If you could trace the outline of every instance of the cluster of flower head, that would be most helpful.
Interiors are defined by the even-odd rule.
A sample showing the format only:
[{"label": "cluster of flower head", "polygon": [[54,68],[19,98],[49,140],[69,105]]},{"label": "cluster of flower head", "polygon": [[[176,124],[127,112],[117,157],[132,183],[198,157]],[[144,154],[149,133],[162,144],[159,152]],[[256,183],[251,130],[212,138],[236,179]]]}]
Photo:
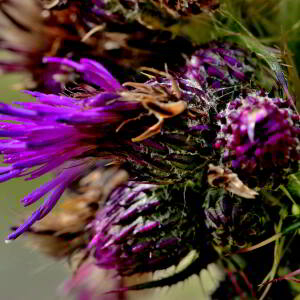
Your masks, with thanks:
[{"label": "cluster of flower head", "polygon": [[[152,79],[144,83],[128,83],[122,86],[101,64],[83,58],[79,64],[66,59],[46,58],[45,62],[67,66],[82,74],[84,81],[99,89],[75,91],[68,96],[29,92],[38,101],[26,103],[19,102],[17,107],[5,104],[1,105],[2,122],[1,129],[1,151],[8,166],[1,167],[1,182],[17,177],[36,178],[50,171],[59,170],[59,175],[26,197],[22,201],[24,205],[30,205],[49,193],[43,204],[25,223],[8,237],[13,239],[30,228],[32,224],[49,213],[67,187],[85,171],[95,165],[99,159],[109,159],[127,169],[132,179],[158,183],[183,182],[202,172],[209,161],[217,160],[220,154],[224,163],[235,170],[240,169],[253,176],[267,171],[276,172],[274,167],[289,171],[294,163],[299,162],[299,116],[294,112],[291,104],[281,99],[274,99],[256,94],[240,97],[234,100],[231,95],[227,97],[218,97],[216,85],[203,87],[203,77],[189,79],[191,72],[190,64],[199,57],[199,50],[187,64],[187,72],[172,75],[164,72],[157,72]],[[222,69],[232,70],[233,65],[239,66],[241,76],[237,77],[235,72],[231,74],[227,73],[227,80],[245,80],[246,76],[238,59],[241,52],[226,51],[214,50],[215,44],[211,48],[207,47],[206,60],[199,62],[199,73],[205,73],[207,82],[216,78],[224,80],[224,73],[209,70],[213,67],[204,67],[217,58],[209,59],[211,52],[223,53],[224,57],[220,58]],[[227,108],[216,115],[216,109],[227,104]],[[136,225],[130,224],[131,232],[136,232]],[[268,161],[266,155],[271,156]],[[122,263],[124,269],[126,264]]]},{"label": "cluster of flower head", "polygon": [[[97,42],[106,40],[104,49],[82,51],[98,60],[83,58],[71,60],[66,57],[59,43],[54,53],[63,57],[44,57],[42,61],[29,59],[36,52],[42,56],[51,50],[19,49],[10,45],[8,38],[1,34],[0,38],[14,52],[19,54],[24,50],[28,55],[19,68],[23,70],[30,70],[40,91],[25,91],[36,99],[31,102],[17,102],[13,105],[0,103],[0,152],[6,165],[0,167],[0,182],[20,177],[31,180],[50,172],[55,172],[55,177],[22,199],[23,206],[35,203],[45,196],[43,204],[20,226],[7,237],[11,240],[26,232],[36,237],[45,252],[57,258],[72,256],[78,249],[83,250],[83,261],[88,257],[100,268],[113,270],[122,277],[169,268],[192,253],[195,259],[186,269],[166,278],[143,285],[135,285],[135,289],[171,285],[197,273],[224,253],[229,253],[256,243],[269,227],[268,208],[257,202],[262,199],[258,192],[298,170],[300,157],[300,119],[292,99],[274,98],[262,89],[266,86],[256,80],[264,71],[253,54],[232,43],[215,41],[199,47],[192,54],[187,53],[185,62],[167,66],[165,70],[143,67],[147,80],[136,79],[122,84],[99,61],[108,59],[108,66],[114,61],[108,52],[114,47],[123,48],[119,31],[117,36],[111,31],[125,24],[126,39],[132,39],[134,26],[138,24],[138,31],[143,31],[143,39],[154,33],[147,29],[143,30],[142,14],[134,9],[145,6],[143,1],[116,1],[118,5],[110,7],[105,1],[88,1],[84,4],[76,1],[56,1],[43,7],[53,18],[61,21],[52,32],[46,20],[42,21],[39,35],[46,31],[54,39],[53,32],[63,31],[61,43],[72,40],[78,46],[98,32]],[[204,9],[215,7],[217,1],[159,1],[166,14],[176,18],[199,13]],[[53,214],[48,215],[66,190],[75,187],[76,194],[72,213],[67,209],[59,215],[62,219],[53,227]],[[126,60],[123,54],[114,60],[118,66],[137,66],[130,60]],[[7,10],[14,2],[0,5],[1,12],[7,17]],[[78,24],[67,17],[65,9],[73,11],[73,18],[80,18]],[[24,36],[24,26],[17,23],[18,39]],[[1,62],[2,70],[14,69],[15,64]],[[141,61],[149,62],[154,58],[150,52]],[[137,52],[131,47],[129,53],[145,53],[140,48]],[[259,195],[255,202],[245,202],[245,198],[252,199]],[[157,47],[157,31],[153,43]],[[158,1],[153,1],[151,8],[156,7]],[[68,23],[68,29],[62,29],[64,23]],[[97,22],[103,24],[98,28],[94,27]],[[49,242],[41,242],[41,235]],[[38,74],[44,74],[41,82]],[[61,7],[62,11],[51,8]]]}]

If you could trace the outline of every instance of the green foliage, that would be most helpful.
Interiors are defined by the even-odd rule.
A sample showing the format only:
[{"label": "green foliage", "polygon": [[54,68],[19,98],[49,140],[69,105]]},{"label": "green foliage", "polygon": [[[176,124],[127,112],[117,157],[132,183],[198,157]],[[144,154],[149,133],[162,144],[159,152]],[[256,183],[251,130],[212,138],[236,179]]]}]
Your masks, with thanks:
[{"label": "green foliage", "polygon": [[298,172],[289,176],[289,180],[287,185],[287,189],[295,201],[296,203],[300,204],[300,172]]}]

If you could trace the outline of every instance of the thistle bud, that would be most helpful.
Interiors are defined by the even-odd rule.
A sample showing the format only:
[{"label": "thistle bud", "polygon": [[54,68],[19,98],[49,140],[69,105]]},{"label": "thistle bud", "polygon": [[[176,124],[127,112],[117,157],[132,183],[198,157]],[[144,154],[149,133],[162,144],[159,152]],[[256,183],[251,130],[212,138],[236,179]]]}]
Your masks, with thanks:
[{"label": "thistle bud", "polygon": [[86,274],[85,269],[96,266],[100,270],[108,270],[113,274],[124,276],[139,275],[167,269],[172,266],[181,265],[181,270],[162,279],[152,280],[148,278],[146,282],[127,287],[131,289],[141,289],[174,284],[200,272],[202,268],[206,268],[208,264],[216,260],[218,256],[211,244],[210,232],[206,228],[204,221],[204,213],[202,209],[202,194],[199,181],[176,185],[159,186],[126,182],[126,174],[123,170],[109,169],[97,169],[79,181],[79,188],[77,194],[64,201],[58,211],[52,213],[26,231],[31,241],[30,245],[44,253],[58,259],[67,258],[76,274],[69,284],[74,285],[74,281],[83,279],[80,274]]},{"label": "thistle bud", "polygon": [[203,221],[204,217],[201,207],[201,197],[191,186],[184,189],[180,186],[172,186],[158,187],[151,185],[129,183],[116,189],[111,195],[104,207],[97,215],[95,220],[92,224],[93,237],[89,245],[93,251],[98,267],[117,270],[120,275],[125,276],[147,272],[153,272],[164,269],[177,264],[192,250],[198,253],[201,266],[198,272],[217,257],[208,240],[207,230]]},{"label": "thistle bud", "polygon": [[290,173],[294,170],[297,170],[300,157],[299,124],[299,116],[295,111],[293,105],[287,101],[279,98],[270,98],[267,96],[253,93],[244,98],[240,97],[228,104],[226,109],[218,115],[219,120],[219,124],[221,128],[217,138],[216,147],[222,149],[222,160],[226,164],[247,181],[256,176],[261,185],[267,182],[274,183],[274,180]]},{"label": "thistle bud", "polygon": [[223,253],[234,252],[241,248],[249,247],[261,240],[266,228],[266,224],[268,220],[267,214],[263,207],[263,201],[258,199],[252,200],[246,199],[236,196],[232,196],[226,191],[219,189],[212,189],[207,191],[204,208],[205,206],[206,225],[211,231],[214,243]]},{"label": "thistle bud", "polygon": [[255,54],[248,51],[235,44],[227,42],[219,42],[215,41],[208,44],[201,46],[201,48],[195,51],[187,61],[185,66],[183,69],[184,76],[196,81],[204,88],[211,88],[216,89],[221,96],[231,94],[237,96],[244,90],[248,88],[263,88],[270,90],[276,86],[275,76],[271,74],[261,61],[256,58]]}]

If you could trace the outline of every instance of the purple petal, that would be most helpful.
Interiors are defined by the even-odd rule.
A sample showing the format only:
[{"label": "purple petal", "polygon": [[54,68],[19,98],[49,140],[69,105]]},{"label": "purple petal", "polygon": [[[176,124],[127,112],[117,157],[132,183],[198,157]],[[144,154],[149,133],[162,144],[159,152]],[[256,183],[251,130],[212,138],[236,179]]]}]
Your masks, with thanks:
[{"label": "purple petal", "polygon": [[17,176],[23,171],[21,170],[13,170],[5,174],[1,175],[0,176],[0,183],[4,182],[13,178],[19,177]]},{"label": "purple petal", "polygon": [[1,114],[20,117],[25,118],[32,118],[38,115],[37,114],[37,113],[33,111],[21,108],[17,108],[7,104],[1,103],[0,104],[0,114]]},{"label": "purple petal", "polygon": [[83,73],[84,77],[86,81],[97,85],[102,88],[106,91],[113,92],[119,89],[122,89],[122,87],[118,81],[100,64],[94,61],[87,59],[81,59],[79,64],[73,61],[65,58],[51,57],[45,57],[43,60],[44,63],[56,63],[65,65],[75,69],[77,71]]},{"label": "purple petal", "polygon": [[38,220],[39,220],[41,212],[40,213],[40,209],[39,209],[35,211],[30,218],[27,219],[22,225],[18,227],[18,229],[14,231],[14,232],[9,235],[8,234],[7,240],[13,240],[15,239],[22,234],[28,230],[31,226],[33,224]]}]

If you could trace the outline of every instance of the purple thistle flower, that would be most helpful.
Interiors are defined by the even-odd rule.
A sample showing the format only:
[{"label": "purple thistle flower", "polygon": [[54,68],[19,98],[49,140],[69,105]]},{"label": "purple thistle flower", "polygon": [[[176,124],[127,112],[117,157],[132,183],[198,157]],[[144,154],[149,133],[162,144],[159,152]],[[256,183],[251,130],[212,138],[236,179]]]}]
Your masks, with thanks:
[{"label": "purple thistle flower", "polygon": [[242,177],[253,176],[259,176],[261,183],[266,181],[269,176],[274,177],[289,173],[298,168],[298,163],[300,159],[299,122],[299,115],[295,112],[293,106],[289,102],[279,98],[270,98],[267,96],[256,94],[251,94],[244,98],[239,98],[229,103],[226,109],[218,115],[219,123],[221,129],[215,144],[216,148],[221,148],[223,152],[222,156],[223,162],[231,167],[235,172],[240,173]]},{"label": "purple thistle flower", "polygon": [[[100,159],[111,159],[118,164],[123,164],[129,171],[132,179],[163,182],[179,181],[188,174],[193,174],[194,166],[199,167],[207,162],[203,154],[211,155],[211,145],[201,137],[202,132],[207,130],[208,112],[214,105],[213,100],[202,90],[193,86],[190,81],[179,78],[161,77],[143,84],[127,83],[132,89],[124,88],[102,65],[87,59],[82,59],[77,63],[67,59],[55,58],[46,58],[45,62],[65,65],[79,72],[86,82],[101,89],[99,92],[91,92],[81,91],[70,96],[47,95],[37,92],[27,92],[36,98],[36,102],[16,103],[18,107],[5,104],[0,105],[0,118],[2,122],[0,136],[4,137],[0,144],[0,150],[4,157],[4,162],[10,165],[0,168],[0,182],[6,181],[17,177],[24,177],[29,180],[39,177],[51,171],[58,171],[58,175],[22,200],[23,205],[30,205],[51,192],[50,196],[45,199],[43,205],[15,232],[10,235],[8,239],[13,239],[29,228],[32,224],[46,215],[54,206],[67,186],[82,174],[84,170],[93,166]],[[173,91],[174,84],[178,87]]]}]

